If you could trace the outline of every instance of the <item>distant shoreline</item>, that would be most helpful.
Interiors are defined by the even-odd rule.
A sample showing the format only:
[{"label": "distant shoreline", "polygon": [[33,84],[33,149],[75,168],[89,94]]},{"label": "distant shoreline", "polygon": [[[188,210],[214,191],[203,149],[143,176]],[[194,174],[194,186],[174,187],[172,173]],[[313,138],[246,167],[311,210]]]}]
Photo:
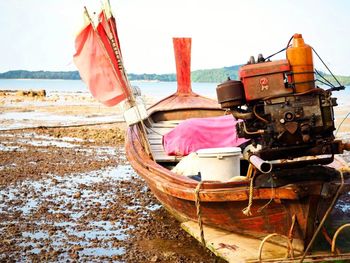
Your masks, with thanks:
[{"label": "distant shoreline", "polygon": [[36,78],[0,78],[0,80],[4,79],[5,80],[18,80],[25,81],[29,80],[27,81],[36,80],[48,80],[63,81],[72,80],[83,81],[80,79],[52,79]]},{"label": "distant shoreline", "polygon": [[[78,71],[39,71],[17,70],[11,70],[0,74],[0,79],[47,79],[70,80],[79,80],[81,79]],[[191,72],[192,82],[211,82],[216,83],[225,81],[229,77],[232,79],[238,79],[238,70],[241,65],[235,65],[235,66],[219,68],[216,69],[198,70]],[[176,81],[176,73],[160,74],[155,74],[145,73],[141,74],[129,73],[128,77],[130,81],[161,82],[171,82]]]},{"label": "distant shoreline", "polygon": [[[15,70],[0,73],[0,79],[30,80],[81,80],[80,76],[78,71],[37,71]],[[192,82],[207,83],[221,83],[227,80],[228,77],[233,80],[239,79],[238,70],[241,65],[234,65],[234,66],[219,68],[191,71],[191,78]],[[150,73],[139,74],[129,73],[128,77],[130,81],[155,82],[172,82],[176,81],[176,76],[174,73],[164,74],[148,74]],[[342,85],[350,85],[350,76],[336,76],[339,81]],[[320,72],[321,75],[326,79],[337,86],[338,85],[331,75]]]}]

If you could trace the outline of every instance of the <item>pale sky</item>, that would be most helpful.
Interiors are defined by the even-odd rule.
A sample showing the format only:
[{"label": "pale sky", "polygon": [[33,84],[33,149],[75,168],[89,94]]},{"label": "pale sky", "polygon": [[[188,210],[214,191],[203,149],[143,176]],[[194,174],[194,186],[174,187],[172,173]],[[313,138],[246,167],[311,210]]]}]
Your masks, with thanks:
[{"label": "pale sky", "polygon": [[[172,43],[172,37],[192,37],[192,70],[214,68],[245,63],[251,55],[257,56],[260,52],[267,56],[283,48],[294,33],[302,33],[306,43],[314,47],[331,69],[337,74],[350,75],[350,1],[343,0],[323,1],[294,0],[290,1],[274,0],[135,0],[110,0],[114,14],[117,20],[119,36],[126,69],[130,73],[175,73],[175,66]],[[56,70],[63,71],[76,70],[72,60],[74,52],[74,38],[82,23],[83,6],[87,5],[90,11],[99,11],[100,0],[0,0],[0,72],[19,69],[32,70]],[[314,55],[314,60],[318,68],[323,69],[317,60]],[[276,58],[283,58],[283,54]]]}]

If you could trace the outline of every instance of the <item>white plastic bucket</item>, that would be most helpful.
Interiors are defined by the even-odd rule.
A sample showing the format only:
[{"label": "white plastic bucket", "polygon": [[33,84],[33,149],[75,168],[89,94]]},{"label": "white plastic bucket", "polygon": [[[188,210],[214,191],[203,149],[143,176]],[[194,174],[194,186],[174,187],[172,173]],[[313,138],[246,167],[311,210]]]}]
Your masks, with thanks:
[{"label": "white plastic bucket", "polygon": [[202,181],[222,181],[224,182],[230,180],[232,177],[240,175],[240,164],[241,148],[237,147],[226,147],[222,148],[215,148],[201,149],[196,152],[199,158],[199,168],[201,175]]}]

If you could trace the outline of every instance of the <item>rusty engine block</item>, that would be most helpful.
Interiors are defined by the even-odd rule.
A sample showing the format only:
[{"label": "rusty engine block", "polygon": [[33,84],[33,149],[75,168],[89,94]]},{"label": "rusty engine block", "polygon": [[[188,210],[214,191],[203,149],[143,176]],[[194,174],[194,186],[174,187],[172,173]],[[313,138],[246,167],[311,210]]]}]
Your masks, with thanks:
[{"label": "rusty engine block", "polygon": [[333,155],[341,152],[341,142],[335,141],[333,133],[335,129],[333,107],[337,105],[336,99],[331,97],[331,92],[315,86],[315,82],[311,80],[308,84],[308,88],[302,92],[298,92],[297,85],[306,83],[297,83],[293,81],[293,73],[292,68],[288,60],[271,61],[244,65],[240,68],[239,73],[241,81],[229,80],[217,86],[218,101],[223,108],[230,110],[234,117],[243,121],[237,124],[238,137],[250,138],[253,145],[261,145],[261,150],[254,154],[265,160],[291,159],[302,156],[321,155],[331,155],[326,158],[321,159],[317,162],[330,163],[333,159]]}]

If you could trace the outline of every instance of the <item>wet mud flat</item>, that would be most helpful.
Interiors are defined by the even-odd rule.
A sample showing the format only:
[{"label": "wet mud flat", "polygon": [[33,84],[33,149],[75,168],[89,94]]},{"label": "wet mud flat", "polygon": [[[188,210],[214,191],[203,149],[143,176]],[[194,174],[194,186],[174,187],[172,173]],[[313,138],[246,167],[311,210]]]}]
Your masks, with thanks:
[{"label": "wet mud flat", "polygon": [[179,223],[162,208],[147,187],[144,181],[135,174],[125,157],[123,124],[86,127],[28,129],[12,131],[2,131],[0,135],[0,262],[40,262],[44,261],[59,262],[99,262],[103,261],[124,262],[220,262],[216,257],[202,247],[191,237],[180,228]]},{"label": "wet mud flat", "polygon": [[[132,169],[126,160],[124,146],[125,123],[109,124],[64,128],[47,128],[21,129],[26,127],[74,125],[82,125],[88,123],[118,121],[120,118],[118,109],[104,107],[84,94],[50,95],[45,98],[26,98],[15,96],[4,96],[0,95],[0,258],[0,262],[149,262],[222,262],[181,229],[178,222],[163,209],[147,187],[145,183]],[[350,196],[346,195],[338,202],[329,222],[331,235],[337,225],[350,221]],[[350,142],[348,119],[337,134]],[[338,242],[348,248],[343,251],[350,251],[350,235],[341,235]],[[345,159],[350,163],[350,155],[346,154]]]}]

